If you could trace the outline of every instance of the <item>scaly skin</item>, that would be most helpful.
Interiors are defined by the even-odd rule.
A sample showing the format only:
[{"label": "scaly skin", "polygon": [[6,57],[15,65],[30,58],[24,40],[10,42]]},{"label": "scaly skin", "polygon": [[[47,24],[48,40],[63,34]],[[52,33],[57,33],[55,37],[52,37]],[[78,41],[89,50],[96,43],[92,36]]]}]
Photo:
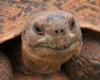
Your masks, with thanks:
[{"label": "scaly skin", "polygon": [[71,80],[100,80],[100,33],[90,32],[92,31],[88,32],[90,31],[84,31],[83,34],[84,38],[83,36],[83,45],[82,50],[80,56],[79,56],[75,58],[72,59],[74,60],[70,60],[66,65],[66,67],[69,73],[71,78],[73,79]]},{"label": "scaly skin", "polygon": [[0,53],[0,80],[13,80],[14,75],[13,77],[13,75],[12,68],[9,61],[5,55],[1,52]]}]

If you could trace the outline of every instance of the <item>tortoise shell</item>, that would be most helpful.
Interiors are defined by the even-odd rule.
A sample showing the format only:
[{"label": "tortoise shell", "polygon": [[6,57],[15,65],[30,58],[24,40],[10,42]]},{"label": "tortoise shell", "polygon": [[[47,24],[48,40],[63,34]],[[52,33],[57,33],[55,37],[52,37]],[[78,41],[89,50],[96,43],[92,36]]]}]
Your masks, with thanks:
[{"label": "tortoise shell", "polygon": [[[27,22],[32,14],[35,14],[42,11],[51,11],[60,10],[70,12],[74,15],[75,15],[75,16],[79,22],[80,28],[83,28],[91,30],[96,32],[100,32],[100,1],[98,0],[79,0],[81,1],[77,0],[45,0],[47,1],[43,0],[39,1],[35,0],[1,0],[0,3],[0,12],[1,10],[0,15],[0,43],[2,43],[17,36],[21,34],[21,32],[25,29]],[[70,63],[66,65],[68,66],[69,64],[69,66],[71,65],[70,69],[69,70],[73,72],[73,69],[76,69],[75,73],[79,69],[74,68],[71,68],[74,64],[75,66],[76,67],[78,66],[75,63],[77,63],[77,61],[73,64],[73,62],[68,62]],[[100,67],[97,66],[100,64],[96,65],[96,68],[92,67],[95,69],[97,69],[96,71],[96,73],[99,67],[100,69]],[[95,58],[98,59],[99,59],[99,57],[99,56]],[[80,58],[77,60],[81,59],[84,58],[78,57]],[[83,78],[80,79],[84,79],[84,75],[83,74]],[[80,69],[83,69],[82,66]],[[82,49],[85,50],[85,48]],[[84,69],[88,70],[85,68],[84,68]],[[87,78],[86,76],[85,80]],[[84,59],[83,62],[84,64]],[[87,62],[86,65],[87,67]],[[74,73],[72,76],[73,77]],[[92,47],[91,49],[93,49]],[[94,53],[93,55],[95,55]],[[97,60],[99,61],[100,61],[100,60]],[[95,61],[94,63],[96,63]],[[98,63],[100,62],[96,62]],[[91,72],[90,70],[89,72]]]},{"label": "tortoise shell", "polygon": [[32,0],[1,0],[0,3],[0,12],[1,10],[0,15],[0,43],[1,43],[8,40],[13,38],[21,34],[21,33],[24,29],[28,19],[30,18],[28,17],[35,13],[39,13],[38,12],[51,10],[52,11],[57,10],[61,10],[70,12],[74,14],[78,20],[81,28],[85,28],[99,32],[100,32],[100,2],[99,0],[79,0],[81,1],[75,0],[51,0],[43,1],[45,0],[40,1]]}]

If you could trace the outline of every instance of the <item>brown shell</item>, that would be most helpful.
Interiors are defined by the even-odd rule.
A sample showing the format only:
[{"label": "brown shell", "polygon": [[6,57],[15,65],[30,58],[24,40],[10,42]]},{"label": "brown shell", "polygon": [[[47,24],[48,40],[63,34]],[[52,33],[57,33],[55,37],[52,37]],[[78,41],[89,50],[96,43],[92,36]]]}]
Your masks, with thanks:
[{"label": "brown shell", "polygon": [[76,17],[79,21],[80,26],[81,28],[85,28],[97,31],[98,32],[100,32],[100,0],[45,0],[47,1],[43,0],[39,1],[40,0],[1,0],[0,3],[0,43],[1,43],[9,39],[16,37],[16,36],[21,34],[21,33],[24,29],[27,21],[29,18],[31,14],[41,12],[39,11],[54,10],[59,10],[57,9],[62,10],[72,12]]}]

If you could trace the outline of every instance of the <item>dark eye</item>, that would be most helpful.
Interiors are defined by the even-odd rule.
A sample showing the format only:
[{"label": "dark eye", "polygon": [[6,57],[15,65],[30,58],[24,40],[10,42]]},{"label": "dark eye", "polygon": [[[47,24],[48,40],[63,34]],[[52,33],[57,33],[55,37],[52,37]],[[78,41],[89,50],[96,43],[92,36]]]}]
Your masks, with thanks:
[{"label": "dark eye", "polygon": [[73,30],[75,27],[75,20],[72,18],[69,22],[69,26],[70,30]]},{"label": "dark eye", "polygon": [[33,30],[34,28],[35,33],[37,33],[39,35],[43,35],[44,33],[44,31],[43,26],[38,24],[39,23],[34,23]]}]

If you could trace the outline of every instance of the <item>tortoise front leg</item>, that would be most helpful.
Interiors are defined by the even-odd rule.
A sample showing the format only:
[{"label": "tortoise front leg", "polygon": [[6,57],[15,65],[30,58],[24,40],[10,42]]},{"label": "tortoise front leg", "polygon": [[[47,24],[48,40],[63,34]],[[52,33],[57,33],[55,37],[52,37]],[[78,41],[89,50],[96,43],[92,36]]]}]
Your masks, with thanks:
[{"label": "tortoise front leg", "polygon": [[5,55],[1,52],[0,53],[0,80],[13,80],[13,74],[10,62]]},{"label": "tortoise front leg", "polygon": [[32,75],[26,75],[19,73],[16,74],[15,79],[16,80],[70,80],[68,76],[63,72],[58,71],[58,72],[53,73],[49,74],[35,74],[35,73]]},{"label": "tortoise front leg", "polygon": [[100,33],[96,34],[98,33],[95,34],[94,32],[87,32],[86,34],[84,30],[83,37],[83,45],[81,53],[79,57],[73,58],[73,60],[68,60],[70,61],[66,64],[66,68],[69,74],[72,79],[73,80],[100,80]]}]

